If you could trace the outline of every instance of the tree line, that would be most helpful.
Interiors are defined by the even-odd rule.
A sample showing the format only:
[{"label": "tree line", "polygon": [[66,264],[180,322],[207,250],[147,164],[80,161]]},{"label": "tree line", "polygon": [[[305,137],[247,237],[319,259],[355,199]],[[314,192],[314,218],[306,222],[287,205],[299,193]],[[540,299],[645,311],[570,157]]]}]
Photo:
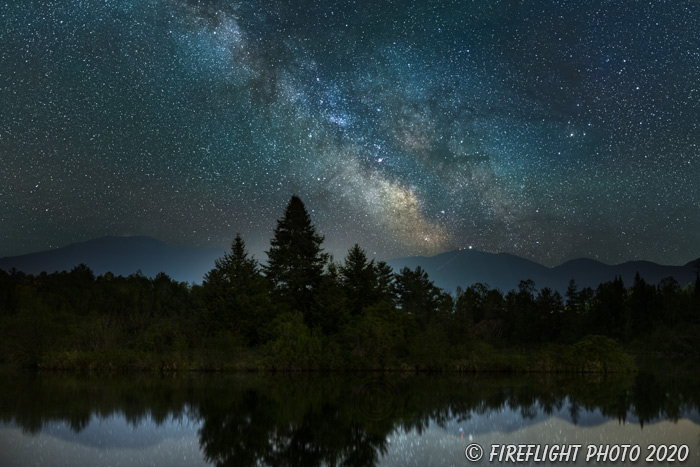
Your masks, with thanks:
[{"label": "tree line", "polygon": [[547,287],[538,290],[531,280],[522,280],[518,288],[505,293],[484,284],[474,284],[451,295],[436,286],[421,267],[394,272],[385,262],[372,260],[357,243],[341,262],[336,262],[322,250],[323,237],[318,234],[300,197],[293,196],[276,226],[263,266],[250,256],[240,234],[199,286],[176,282],[162,272],[152,279],[137,273],[124,277],[108,273],[97,277],[83,264],[68,272],[35,275],[0,270],[0,304],[1,362],[49,368],[155,368],[164,370],[188,368],[367,369],[552,370],[593,371],[628,367],[629,361],[620,346],[670,353],[697,353],[700,341],[700,277],[684,288],[671,277],[654,286],[638,276],[629,288],[619,279],[579,290],[572,279],[564,297]]}]

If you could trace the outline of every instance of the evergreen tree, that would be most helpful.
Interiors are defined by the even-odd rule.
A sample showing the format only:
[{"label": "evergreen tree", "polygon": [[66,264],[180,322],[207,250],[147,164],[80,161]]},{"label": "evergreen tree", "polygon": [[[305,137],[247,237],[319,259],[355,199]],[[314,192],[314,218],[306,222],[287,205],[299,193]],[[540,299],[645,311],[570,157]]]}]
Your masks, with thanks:
[{"label": "evergreen tree", "polygon": [[680,284],[672,277],[668,277],[663,279],[659,284],[658,289],[658,302],[660,311],[660,319],[667,325],[673,326],[677,324],[678,318],[682,315],[684,302],[683,302]]},{"label": "evergreen tree", "polygon": [[384,301],[390,304],[394,303],[396,298],[394,291],[394,286],[395,276],[391,267],[385,261],[378,261],[375,265],[375,274],[377,283],[376,286],[376,290],[378,301]]},{"label": "evergreen tree", "polygon": [[456,312],[464,319],[466,319],[474,323],[478,323],[486,318],[483,303],[488,292],[489,291],[488,286],[482,283],[476,283],[471,285],[465,290],[459,290],[457,295]]},{"label": "evergreen tree", "polygon": [[621,276],[616,276],[613,281],[600,284],[596,290],[595,295],[595,299],[587,316],[586,328],[588,333],[595,334],[603,334],[610,337],[622,339],[626,341],[630,334],[631,316],[626,301],[627,292],[624,286]]},{"label": "evergreen tree", "polygon": [[344,263],[340,268],[343,288],[348,299],[350,310],[353,316],[359,315],[363,308],[375,302],[377,298],[377,280],[374,260],[368,261],[364,250],[357,243],[349,250]]},{"label": "evergreen tree", "polygon": [[269,251],[266,252],[268,256],[268,264],[263,268],[270,283],[274,297],[277,301],[303,313],[308,326],[313,326],[311,314],[315,295],[321,283],[324,268],[327,258],[321,247],[324,237],[317,234],[309,215],[301,199],[294,195],[291,199],[282,218],[277,223]]},{"label": "evergreen tree", "polygon": [[418,265],[414,271],[405,266],[396,276],[394,288],[398,303],[403,311],[405,313],[413,317],[420,330],[425,330],[432,321],[436,319],[438,314],[444,310],[444,295],[439,288],[435,286],[433,282],[429,280],[428,274]]},{"label": "evergreen tree", "polygon": [[260,272],[257,261],[249,256],[244,242],[238,233],[231,246],[231,251],[226,253],[223,257],[216,260],[215,267],[205,275],[202,287],[206,307],[212,320],[207,324],[211,334],[216,334],[219,329],[227,329],[243,336],[249,344],[258,343],[262,338],[261,332],[269,316],[269,307],[265,282]]},{"label": "evergreen tree", "polygon": [[321,284],[317,293],[311,321],[321,328],[324,334],[329,335],[337,333],[343,324],[347,322],[349,315],[346,299],[344,292],[340,270],[340,266],[330,258],[328,264],[327,268],[322,278]]},{"label": "evergreen tree", "polygon": [[553,342],[558,340],[561,330],[564,316],[562,312],[563,305],[561,296],[558,292],[544,286],[540,291],[536,299],[536,304],[539,315],[539,325],[540,331],[539,340],[542,342]]},{"label": "evergreen tree", "polygon": [[569,282],[566,293],[566,299],[567,297],[566,305],[569,312],[578,312],[579,298],[580,296],[577,290],[577,285],[573,277]]},{"label": "evergreen tree", "polygon": [[508,312],[510,316],[511,331],[515,339],[522,343],[533,343],[540,339],[540,326],[537,306],[534,295],[536,291],[534,281],[530,279],[519,281],[518,292],[512,291],[506,296]]},{"label": "evergreen tree", "polygon": [[626,341],[630,336],[649,331],[656,324],[658,312],[660,307],[657,303],[657,294],[656,287],[652,284],[648,284],[637,271],[628,299],[629,305],[627,308],[631,321],[626,328],[627,332],[624,337]]}]

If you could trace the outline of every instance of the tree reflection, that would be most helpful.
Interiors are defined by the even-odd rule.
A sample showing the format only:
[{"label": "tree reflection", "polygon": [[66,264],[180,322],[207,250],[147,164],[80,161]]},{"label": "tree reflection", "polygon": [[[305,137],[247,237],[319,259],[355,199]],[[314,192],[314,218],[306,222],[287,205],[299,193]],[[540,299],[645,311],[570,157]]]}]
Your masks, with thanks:
[{"label": "tree reflection", "polygon": [[277,384],[265,390],[259,388],[243,390],[238,397],[227,399],[219,398],[202,403],[199,413],[204,423],[200,431],[200,445],[207,461],[223,466],[233,465],[240,466],[265,464],[270,465],[339,465],[356,466],[375,465],[382,454],[386,452],[386,437],[393,428],[390,422],[366,422],[359,417],[353,400],[351,387],[346,391],[339,390],[341,385],[350,384],[344,381],[326,385],[322,380],[311,384],[326,389],[316,395],[312,389],[302,398],[297,385],[308,388],[308,381],[297,381],[286,378],[282,385]]},{"label": "tree reflection", "polygon": [[83,377],[48,374],[39,375],[23,373],[4,375],[0,387],[1,421],[15,423],[28,433],[37,433],[50,422],[65,421],[75,433],[83,430],[95,416],[105,418],[119,413],[135,426],[148,416],[158,424],[173,418],[184,417],[202,421],[198,434],[201,451],[206,461],[219,466],[276,465],[282,466],[313,465],[365,466],[378,464],[388,450],[387,439],[397,431],[423,433],[432,422],[444,427],[455,421],[463,422],[481,414],[510,409],[527,421],[542,415],[566,416],[576,425],[584,412],[598,411],[606,417],[626,422],[633,417],[641,425],[660,419],[677,421],[683,414],[700,409],[697,371],[681,377],[659,373],[649,372],[615,378],[568,378],[551,375],[495,377],[473,376],[398,375],[371,376],[363,375],[193,375],[170,377],[142,375],[125,377]]}]

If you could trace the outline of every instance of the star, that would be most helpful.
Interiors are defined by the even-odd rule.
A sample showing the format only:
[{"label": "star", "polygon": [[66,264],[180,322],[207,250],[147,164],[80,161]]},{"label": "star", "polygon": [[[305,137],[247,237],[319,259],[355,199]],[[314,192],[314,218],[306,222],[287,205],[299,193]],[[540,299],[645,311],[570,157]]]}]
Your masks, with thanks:
[{"label": "star", "polygon": [[0,256],[22,254],[107,235],[150,235],[172,244],[227,247],[239,231],[256,257],[264,257],[275,222],[293,193],[302,197],[325,239],[324,248],[340,259],[355,242],[383,259],[457,249],[466,237],[481,250],[516,254],[550,265],[588,255],[610,263],[639,259],[679,265],[700,256],[700,218],[692,215],[700,201],[700,136],[696,98],[700,77],[697,67],[700,3],[594,4],[587,0],[563,8],[556,2],[540,0],[508,8],[491,3],[447,3],[440,8],[423,1],[407,6],[383,2],[358,11],[353,5],[289,3],[166,0],[114,2],[85,0],[80,7],[41,0],[2,3],[3,33],[0,74],[0,153],[4,168],[0,178]]}]

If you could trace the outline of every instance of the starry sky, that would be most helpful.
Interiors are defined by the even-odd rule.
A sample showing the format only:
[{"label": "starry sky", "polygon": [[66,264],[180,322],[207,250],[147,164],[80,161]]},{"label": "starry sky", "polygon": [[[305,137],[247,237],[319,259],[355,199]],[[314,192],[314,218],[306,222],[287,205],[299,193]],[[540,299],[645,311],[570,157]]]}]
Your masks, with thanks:
[{"label": "starry sky", "polygon": [[339,1],[105,0],[5,0],[0,5],[0,256],[23,254],[108,235],[150,235],[171,244],[226,248],[239,231],[256,257],[264,260],[273,228],[293,193],[303,198],[327,250],[340,260],[356,241],[378,259],[435,254],[460,247],[517,254],[551,266],[581,256],[612,263],[640,259],[680,265],[700,255],[700,0],[604,1],[580,0]]}]

